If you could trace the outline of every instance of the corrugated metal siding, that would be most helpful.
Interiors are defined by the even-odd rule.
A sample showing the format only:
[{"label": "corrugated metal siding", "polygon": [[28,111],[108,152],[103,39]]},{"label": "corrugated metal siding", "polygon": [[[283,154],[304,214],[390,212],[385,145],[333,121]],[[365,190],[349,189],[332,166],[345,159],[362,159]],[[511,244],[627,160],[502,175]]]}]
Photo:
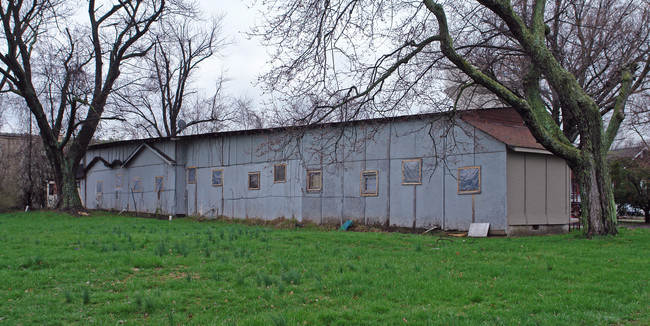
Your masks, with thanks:
[{"label": "corrugated metal siding", "polygon": [[[424,228],[436,226],[452,229],[467,230],[471,221],[492,223],[492,230],[506,230],[506,148],[504,144],[461,122],[462,128],[455,126],[452,133],[442,137],[443,126],[429,121],[410,120],[376,125],[360,125],[349,127],[342,134],[340,129],[312,130],[300,141],[296,151],[288,151],[288,147],[269,149],[268,144],[282,139],[283,134],[240,134],[176,140],[163,140],[152,145],[176,161],[176,166],[167,165],[146,148],[127,168],[109,169],[98,163],[87,175],[88,185],[98,179],[114,180],[115,174],[123,172],[125,188],[115,196],[114,185],[104,184],[105,191],[113,191],[113,199],[91,202],[87,206],[155,212],[166,214],[180,214],[271,219],[283,217],[322,223],[339,223],[350,218],[361,223]],[[481,166],[482,193],[473,195],[459,195],[456,177],[458,167]],[[138,145],[131,142],[111,147],[106,145],[88,152],[87,159],[99,155],[109,161],[127,158]],[[402,160],[422,158],[422,185],[402,185]],[[361,171],[378,171],[378,196],[361,196]],[[306,169],[321,169],[323,189],[317,192],[307,192]],[[135,174],[142,177],[143,192],[135,196],[122,194]],[[287,182],[273,184],[273,167],[275,163],[287,164]],[[156,175],[165,175],[165,193],[160,199],[152,192]],[[248,190],[248,172],[260,171],[261,181],[259,190]],[[211,174],[214,168],[223,169],[223,186],[212,187]],[[187,184],[186,167],[197,167],[197,184]],[[331,134],[343,135],[335,145],[332,141]],[[444,153],[447,158],[443,161],[435,157]]]}]

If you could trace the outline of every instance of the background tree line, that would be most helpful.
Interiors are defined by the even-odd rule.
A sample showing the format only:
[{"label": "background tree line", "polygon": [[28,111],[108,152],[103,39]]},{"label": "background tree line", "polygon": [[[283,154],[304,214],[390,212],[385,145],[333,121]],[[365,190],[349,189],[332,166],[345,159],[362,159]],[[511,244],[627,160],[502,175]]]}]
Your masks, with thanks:
[{"label": "background tree line", "polygon": [[[261,124],[259,117],[250,106],[250,99],[229,97],[222,91],[226,76],[215,72],[216,92],[208,94],[194,83],[195,73],[205,60],[219,53],[230,41],[221,36],[221,17],[205,17],[195,2],[182,0],[91,0],[84,2],[64,0],[39,0],[29,1],[11,0],[0,3],[0,19],[3,33],[0,39],[0,91],[2,103],[0,118],[4,123],[19,124],[14,130],[26,129],[27,121],[33,121],[39,132],[43,149],[51,168],[51,172],[60,192],[60,207],[66,209],[80,208],[81,204],[76,185],[75,174],[88,146],[99,133],[105,138],[142,137],[173,137],[182,132],[218,131],[233,125]],[[14,117],[6,119],[9,112]]]}]

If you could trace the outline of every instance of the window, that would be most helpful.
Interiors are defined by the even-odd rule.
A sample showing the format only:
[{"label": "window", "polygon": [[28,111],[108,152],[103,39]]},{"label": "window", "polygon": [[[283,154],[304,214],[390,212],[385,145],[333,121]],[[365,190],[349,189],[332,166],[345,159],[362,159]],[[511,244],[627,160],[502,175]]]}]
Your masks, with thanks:
[{"label": "window", "polygon": [[458,194],[475,194],[481,192],[481,170],[480,166],[475,166],[473,167],[464,167],[458,168]]},{"label": "window", "polygon": [[117,174],[115,180],[115,188],[122,188],[123,175],[121,174]]},{"label": "window", "polygon": [[286,182],[286,164],[275,164],[274,167],[274,174],[273,172],[274,179],[274,183],[281,183]]},{"label": "window", "polygon": [[407,160],[402,160],[402,185],[416,185],[421,184],[421,167],[422,159],[411,159]]},{"label": "window", "polygon": [[260,188],[260,172],[249,172],[248,175],[248,189],[251,190],[259,190]]},{"label": "window", "polygon": [[361,174],[361,196],[378,196],[378,171],[362,171]]},{"label": "window", "polygon": [[49,182],[48,185],[48,195],[52,196],[57,195],[57,188],[55,183],[53,182]]},{"label": "window", "polygon": [[196,175],[196,167],[188,167],[187,170],[187,183],[195,183],[197,182]]},{"label": "window", "polygon": [[221,169],[213,169],[212,172],[212,186],[214,187],[223,185],[223,170]]},{"label": "window", "polygon": [[163,176],[156,176],[155,179],[155,192],[159,193],[159,192],[163,191]]},{"label": "window", "polygon": [[135,192],[140,192],[142,191],[141,186],[141,178],[139,177],[135,177],[133,178],[132,191]]},{"label": "window", "polygon": [[97,181],[96,184],[96,194],[102,194],[103,192],[103,181]]},{"label": "window", "polygon": [[320,170],[308,170],[307,173],[307,191],[320,191],[322,188],[322,175]]}]

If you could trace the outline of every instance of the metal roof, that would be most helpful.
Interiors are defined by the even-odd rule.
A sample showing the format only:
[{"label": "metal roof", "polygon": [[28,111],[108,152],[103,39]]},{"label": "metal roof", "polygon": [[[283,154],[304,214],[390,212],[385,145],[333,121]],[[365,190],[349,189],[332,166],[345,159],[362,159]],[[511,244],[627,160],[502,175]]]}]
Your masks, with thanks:
[{"label": "metal roof", "polygon": [[229,131],[172,137],[164,137],[126,140],[93,144],[88,149],[96,149],[109,147],[117,145],[151,143],[169,140],[186,140],[217,137],[224,137],[238,135],[249,135],[270,133],[289,132],[321,128],[370,124],[438,118],[442,116],[458,114],[461,119],[466,122],[509,146],[539,149],[545,148],[537,142],[515,110],[511,108],[491,108],[463,111],[430,113],[392,117],[388,117],[310,125]]},{"label": "metal roof", "polygon": [[497,108],[493,109],[484,109],[461,112],[461,119],[509,146],[544,150],[545,149],[534,137],[525,124],[523,120],[515,110],[511,108]]}]

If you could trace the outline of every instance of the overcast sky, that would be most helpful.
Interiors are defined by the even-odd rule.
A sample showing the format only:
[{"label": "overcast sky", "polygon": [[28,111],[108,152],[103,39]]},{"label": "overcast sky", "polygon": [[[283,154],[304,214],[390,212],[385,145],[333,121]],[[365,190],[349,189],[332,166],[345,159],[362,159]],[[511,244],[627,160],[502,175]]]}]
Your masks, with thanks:
[{"label": "overcast sky", "polygon": [[260,45],[258,40],[248,40],[245,33],[249,31],[259,17],[258,9],[248,7],[250,1],[234,0],[223,0],[219,1],[209,0],[199,0],[199,4],[203,7],[205,15],[215,15],[224,14],[223,26],[223,36],[233,38],[235,43],[224,49],[220,57],[213,58],[207,62],[203,63],[198,79],[198,86],[210,90],[214,89],[214,80],[221,70],[225,71],[230,80],[226,86],[229,93],[235,96],[245,95],[254,99],[257,104],[261,92],[260,88],[254,86],[258,73],[262,70],[267,60],[266,50]]}]

